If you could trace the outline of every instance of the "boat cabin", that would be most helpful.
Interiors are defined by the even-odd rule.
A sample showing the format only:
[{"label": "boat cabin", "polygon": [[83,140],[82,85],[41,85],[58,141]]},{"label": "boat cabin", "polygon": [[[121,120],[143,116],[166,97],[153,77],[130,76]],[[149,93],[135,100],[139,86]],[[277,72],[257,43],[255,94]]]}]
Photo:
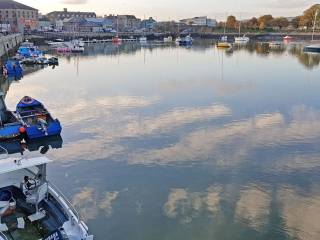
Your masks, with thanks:
[{"label": "boat cabin", "polygon": [[94,238],[88,235],[86,226],[79,218],[76,212],[71,205],[62,194],[47,181],[46,165],[52,161],[45,157],[39,157],[30,159],[14,158],[8,158],[0,161],[0,238],[7,240],[11,239],[28,240],[36,240],[40,239],[44,240],[51,239],[61,240],[74,239],[92,240]]}]

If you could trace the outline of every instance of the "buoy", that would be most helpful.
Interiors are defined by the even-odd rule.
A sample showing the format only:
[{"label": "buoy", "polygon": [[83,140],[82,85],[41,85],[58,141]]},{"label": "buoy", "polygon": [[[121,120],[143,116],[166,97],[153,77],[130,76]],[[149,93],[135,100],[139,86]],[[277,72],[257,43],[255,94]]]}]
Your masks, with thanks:
[{"label": "buoy", "polygon": [[25,133],[26,132],[26,128],[24,127],[20,127],[19,130],[20,133]]}]

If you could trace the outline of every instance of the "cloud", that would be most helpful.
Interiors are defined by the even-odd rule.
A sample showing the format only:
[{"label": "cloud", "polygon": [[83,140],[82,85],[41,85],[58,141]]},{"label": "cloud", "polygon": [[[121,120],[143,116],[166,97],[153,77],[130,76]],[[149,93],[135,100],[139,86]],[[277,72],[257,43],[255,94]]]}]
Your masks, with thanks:
[{"label": "cloud", "polygon": [[79,193],[75,194],[72,201],[73,205],[77,208],[80,214],[84,219],[85,220],[95,219],[98,215],[102,213],[106,215],[107,217],[111,216],[113,209],[112,205],[113,203],[117,198],[119,194],[119,192],[117,191],[101,193],[96,190],[96,189],[88,187],[84,187]]},{"label": "cloud", "polygon": [[81,4],[85,4],[89,1],[85,0],[62,0],[61,3],[64,4],[72,4],[76,5]]},{"label": "cloud", "polygon": [[[150,164],[168,164],[187,161],[205,161],[209,159],[213,163],[220,166],[234,166],[247,161],[252,152],[260,148],[265,149],[270,149],[277,148],[281,146],[292,146],[303,143],[314,143],[320,135],[320,112],[314,109],[303,106],[295,106],[292,110],[287,118],[281,113],[274,113],[258,115],[254,117],[224,125],[220,127],[210,127],[194,131],[184,136],[176,143],[166,147],[157,149],[153,149],[133,154],[130,157],[129,162],[133,164],[137,163]],[[274,162],[267,164],[274,164]]]},{"label": "cloud", "polygon": [[235,219],[243,223],[247,224],[251,227],[257,231],[262,231],[263,227],[267,224],[268,218],[270,214],[271,197],[268,191],[258,186],[252,185],[254,186],[249,186],[244,190],[242,190],[240,194],[240,198],[236,205],[235,215]]},{"label": "cloud", "polygon": [[179,218],[180,222],[185,224],[189,223],[202,212],[210,213],[210,215],[214,216],[218,213],[219,209],[220,199],[220,195],[222,188],[218,186],[210,186],[205,193],[197,192],[191,192],[186,189],[181,188],[175,189],[171,189],[168,199],[163,208],[166,216],[170,218]]},{"label": "cloud", "polygon": [[291,188],[288,186],[284,186],[278,191],[277,198],[282,207],[282,218],[286,226],[286,231],[292,238],[300,240],[316,240],[320,239],[320,214],[319,216],[320,208],[320,197],[319,193],[314,193],[310,196],[303,194],[302,195],[300,190]]},{"label": "cloud", "polygon": [[[223,117],[230,116],[232,112],[230,108],[222,105],[214,105],[202,107],[172,109],[171,111],[156,115],[152,117],[142,117],[138,115],[133,115],[127,112],[128,109],[148,106],[158,100],[156,99],[149,100],[124,97],[117,99],[112,98],[100,99],[95,102],[98,107],[89,107],[89,103],[85,102],[80,102],[74,105],[66,111],[61,121],[66,122],[64,128],[69,127],[72,122],[74,128],[80,133],[88,134],[92,137],[81,140],[66,143],[63,148],[56,152],[52,153],[55,158],[71,161],[80,159],[93,160],[111,157],[117,154],[125,153],[126,147],[117,142],[124,138],[137,138],[154,134],[160,134],[169,132],[183,126],[197,122],[211,120]],[[83,125],[83,122],[87,122],[92,121],[92,116],[95,116],[94,120],[94,124],[89,124]],[[103,122],[98,120],[103,118]]]}]

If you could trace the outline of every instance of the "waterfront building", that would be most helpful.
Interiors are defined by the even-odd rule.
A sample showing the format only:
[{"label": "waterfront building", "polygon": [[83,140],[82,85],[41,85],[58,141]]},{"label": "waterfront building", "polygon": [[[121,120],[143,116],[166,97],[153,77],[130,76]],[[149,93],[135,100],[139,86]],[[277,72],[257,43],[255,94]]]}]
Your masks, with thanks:
[{"label": "waterfront building", "polygon": [[137,18],[133,15],[119,15],[117,16],[118,20],[117,20],[119,25],[118,27],[120,31],[132,31],[140,28],[141,23],[141,19]]},{"label": "waterfront building", "polygon": [[217,25],[217,21],[215,19],[211,19],[206,16],[200,16],[202,17],[197,17],[185,19],[180,20],[180,23],[183,23],[190,26],[194,26],[209,27],[216,27]]},{"label": "waterfront building", "polygon": [[154,20],[151,16],[149,19],[143,20],[141,22],[141,28],[149,30],[153,30],[155,27],[157,23],[156,20]]},{"label": "waterfront building", "polygon": [[41,31],[47,31],[51,29],[52,29],[52,24],[50,20],[45,16],[41,16],[43,17],[39,18],[38,23],[38,27],[37,29]]},{"label": "waterfront building", "polygon": [[63,30],[70,32],[79,32],[80,30],[80,24],[82,21],[82,19],[74,17],[73,17],[69,19],[64,19],[63,22]]},{"label": "waterfront building", "polygon": [[96,13],[92,12],[82,12],[68,11],[67,8],[64,8],[63,11],[54,11],[47,14],[47,16],[50,20],[52,22],[56,22],[57,20],[61,20],[75,18],[80,18],[78,19],[85,18],[96,18]]},{"label": "waterfront building", "polygon": [[0,3],[0,24],[9,24],[12,32],[21,32],[33,30],[37,29],[38,25],[38,10],[29,6],[20,3],[12,0],[1,0]]},{"label": "waterfront building", "polygon": [[79,29],[80,32],[104,32],[109,29],[112,29],[114,26],[114,22],[112,19],[106,18],[85,18],[80,22]]}]

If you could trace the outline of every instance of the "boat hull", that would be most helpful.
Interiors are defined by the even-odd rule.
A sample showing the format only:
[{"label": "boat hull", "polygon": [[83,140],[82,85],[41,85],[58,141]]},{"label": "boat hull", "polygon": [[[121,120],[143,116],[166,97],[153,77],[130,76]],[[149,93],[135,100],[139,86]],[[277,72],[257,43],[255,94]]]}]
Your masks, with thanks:
[{"label": "boat hull", "polygon": [[15,123],[17,124],[10,124],[9,126],[5,126],[0,128],[0,140],[4,140],[15,139],[20,137],[20,127],[23,125],[19,123]]},{"label": "boat hull", "polygon": [[320,46],[308,46],[304,48],[304,51],[307,52],[320,53]]},{"label": "boat hull", "polygon": [[47,126],[46,130],[43,130],[40,125],[35,125],[27,126],[26,129],[27,135],[29,139],[34,139],[47,137],[52,136],[60,135],[62,130],[61,124],[60,124],[59,120],[56,120],[52,122]]}]

